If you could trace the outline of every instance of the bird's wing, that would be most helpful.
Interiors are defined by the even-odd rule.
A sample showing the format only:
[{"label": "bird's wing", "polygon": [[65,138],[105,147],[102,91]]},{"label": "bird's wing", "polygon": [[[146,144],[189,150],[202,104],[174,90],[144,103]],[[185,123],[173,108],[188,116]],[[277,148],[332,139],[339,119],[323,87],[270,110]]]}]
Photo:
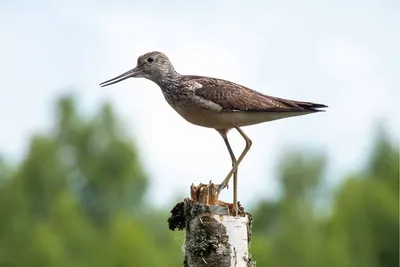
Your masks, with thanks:
[{"label": "bird's wing", "polygon": [[229,111],[239,110],[240,111],[259,111],[282,112],[291,112],[296,111],[313,112],[322,111],[317,109],[327,107],[326,105],[307,102],[297,101],[264,95],[256,91],[240,85],[224,80],[205,77],[200,77],[194,80],[202,86],[198,86],[194,89],[195,95],[207,100],[215,103],[221,106],[224,110]]}]

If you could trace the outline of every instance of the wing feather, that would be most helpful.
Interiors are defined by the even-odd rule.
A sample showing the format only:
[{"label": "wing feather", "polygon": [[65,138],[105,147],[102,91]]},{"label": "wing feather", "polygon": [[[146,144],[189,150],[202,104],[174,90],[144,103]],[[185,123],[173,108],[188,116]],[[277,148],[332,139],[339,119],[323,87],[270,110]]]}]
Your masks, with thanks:
[{"label": "wing feather", "polygon": [[203,86],[194,89],[195,95],[215,103],[223,107],[224,110],[229,111],[239,110],[242,111],[259,111],[282,112],[291,112],[295,111],[314,112],[323,111],[318,109],[327,107],[326,105],[309,102],[296,101],[292,100],[274,97],[262,94],[249,88],[225,80],[206,77],[192,76],[188,76],[188,80],[194,80]]}]

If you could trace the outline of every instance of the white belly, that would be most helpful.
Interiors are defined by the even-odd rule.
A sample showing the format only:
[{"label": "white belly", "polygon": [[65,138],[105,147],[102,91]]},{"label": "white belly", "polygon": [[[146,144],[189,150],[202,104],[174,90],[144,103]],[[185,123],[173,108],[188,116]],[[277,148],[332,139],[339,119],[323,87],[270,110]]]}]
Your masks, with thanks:
[{"label": "white belly", "polygon": [[220,112],[207,110],[203,108],[196,106],[187,106],[185,107],[178,107],[174,108],[184,119],[193,124],[205,127],[213,128],[218,129],[229,129],[235,126],[239,127],[252,125],[284,118],[308,114],[312,112],[273,112],[251,111]]}]

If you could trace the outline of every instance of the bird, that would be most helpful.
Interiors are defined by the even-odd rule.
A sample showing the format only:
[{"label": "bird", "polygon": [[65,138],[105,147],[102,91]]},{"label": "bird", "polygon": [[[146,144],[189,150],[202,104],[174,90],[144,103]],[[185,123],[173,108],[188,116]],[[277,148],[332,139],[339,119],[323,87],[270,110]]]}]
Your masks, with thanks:
[{"label": "bird", "polygon": [[[187,121],[195,125],[214,129],[220,134],[231,157],[232,167],[218,188],[218,194],[227,187],[233,175],[233,214],[238,216],[238,201],[237,197],[238,191],[237,185],[238,179],[237,171],[240,164],[252,146],[252,141],[241,128],[248,126],[281,119],[325,111],[326,105],[316,103],[286,99],[267,95],[242,85],[224,79],[194,75],[184,75],[177,72],[170,60],[163,52],[153,51],[140,55],[137,59],[136,67],[116,77],[100,83],[101,87],[109,86],[129,78],[146,78],[159,86],[168,104],[182,117]],[[245,141],[246,146],[237,159],[233,152],[227,134],[231,129],[236,129]]]}]

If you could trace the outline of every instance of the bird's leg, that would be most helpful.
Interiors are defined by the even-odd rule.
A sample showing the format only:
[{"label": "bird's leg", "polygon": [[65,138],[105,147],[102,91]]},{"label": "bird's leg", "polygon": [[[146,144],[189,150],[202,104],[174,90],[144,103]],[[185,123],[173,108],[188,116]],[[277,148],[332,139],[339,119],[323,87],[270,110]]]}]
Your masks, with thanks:
[{"label": "bird's leg", "polygon": [[[221,135],[225,143],[231,158],[232,162],[232,168],[234,167],[236,162],[236,158],[235,156],[228,140],[227,134],[228,130],[217,130]],[[236,169],[233,173],[233,204],[235,211],[235,216],[238,208],[237,205],[237,183],[238,169]],[[224,185],[222,183],[219,187],[219,193],[225,186],[228,186],[228,184]]]},{"label": "bird's leg", "polygon": [[[238,127],[236,125],[235,128],[241,135],[245,140],[246,141],[246,145],[243,151],[236,162],[234,163],[232,168],[226,177],[220,185],[219,187],[219,191],[220,191],[226,187],[227,187],[228,184],[232,175],[237,169],[239,165],[251,147],[252,143],[251,139]],[[235,184],[234,183],[234,200],[237,199],[237,191],[235,191],[236,187],[237,188]],[[234,206],[234,207],[236,210],[237,213],[237,206]],[[237,203],[233,203],[235,204],[237,205]]]}]

